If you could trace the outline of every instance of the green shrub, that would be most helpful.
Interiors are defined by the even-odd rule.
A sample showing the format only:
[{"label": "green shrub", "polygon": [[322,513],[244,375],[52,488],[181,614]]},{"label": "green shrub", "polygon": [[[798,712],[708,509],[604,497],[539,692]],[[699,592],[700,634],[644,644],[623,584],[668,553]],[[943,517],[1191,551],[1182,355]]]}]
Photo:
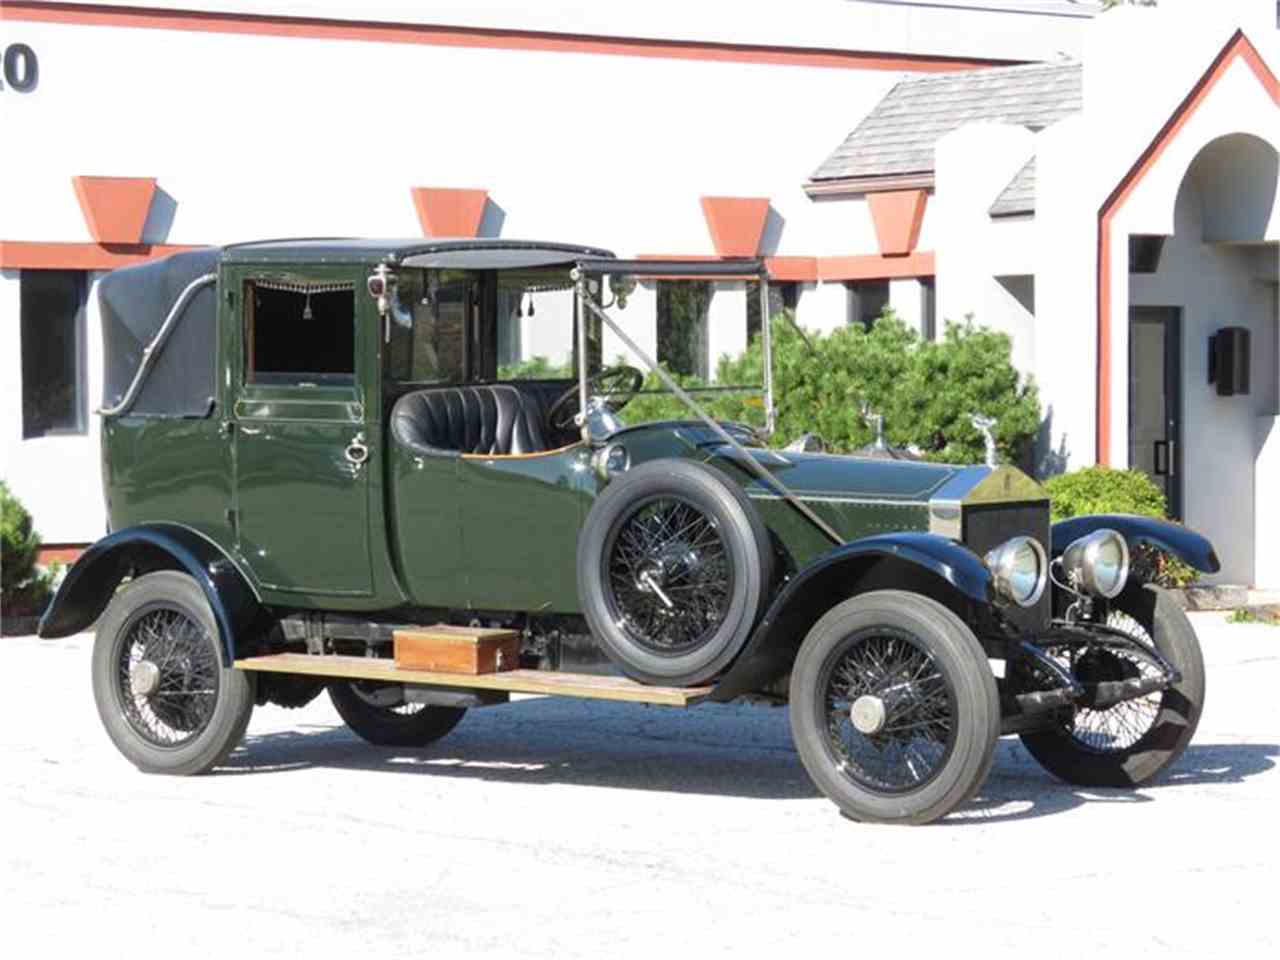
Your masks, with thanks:
[{"label": "green shrub", "polygon": [[41,604],[49,592],[48,578],[41,574],[34,565],[41,540],[33,528],[31,517],[21,502],[11,494],[6,484],[0,480],[0,600],[5,608]]},{"label": "green shrub", "polygon": [[[887,441],[897,446],[915,446],[929,460],[959,463],[981,462],[986,452],[982,438],[970,421],[970,413],[980,413],[997,418],[997,446],[1005,459],[1017,461],[1039,425],[1038,395],[1033,384],[1022,382],[1011,361],[1008,336],[967,323],[949,325],[941,341],[924,342],[889,310],[868,330],[858,324],[841,327],[828,334],[801,333],[788,310],[771,318],[777,430],[771,442],[780,447],[809,431],[820,435],[834,452],[852,452],[874,440],[872,429],[862,416],[864,405],[884,416]],[[715,417],[763,426],[763,411],[759,397],[744,393],[703,394],[697,399]],[[717,365],[717,384],[749,385],[762,383],[762,351],[758,336],[738,358],[721,357]],[[625,414],[629,422],[688,417],[681,401],[668,395],[637,397]],[[696,378],[676,376],[682,387],[703,386]],[[645,389],[659,389],[659,380],[650,374]]]},{"label": "green shrub", "polygon": [[[1167,519],[1166,499],[1162,491],[1148,475],[1138,470],[1121,470],[1098,466],[1092,466],[1050,478],[1043,483],[1051,499],[1051,514],[1054,521],[1082,515],[1111,513],[1132,514]],[[1200,573],[1172,555],[1142,544],[1133,551],[1132,566],[1136,574],[1145,580],[1167,587],[1176,588],[1195,583]]]}]

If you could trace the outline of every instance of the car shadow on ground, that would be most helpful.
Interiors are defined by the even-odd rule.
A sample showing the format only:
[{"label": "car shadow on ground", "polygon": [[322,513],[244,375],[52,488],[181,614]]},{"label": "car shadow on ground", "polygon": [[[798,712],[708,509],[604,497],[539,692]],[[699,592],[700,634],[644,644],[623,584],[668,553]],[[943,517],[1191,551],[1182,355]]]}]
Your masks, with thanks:
[{"label": "car shadow on ground", "polygon": [[1274,768],[1280,755],[1280,744],[1193,743],[1168,772],[1141,789],[1077,787],[1058,780],[1043,770],[1015,739],[1003,739],[998,746],[996,760],[991,775],[973,800],[945,822],[949,824],[961,824],[968,821],[997,822],[1027,819],[1061,813],[1080,806],[1096,804],[1137,805],[1152,802],[1174,787],[1239,783]]},{"label": "car shadow on ground", "polygon": [[[533,785],[547,783],[780,800],[819,798],[792,746],[785,709],[718,704],[688,711],[631,704],[596,703],[548,698],[472,711],[447,738],[420,750],[368,746],[340,724],[313,723],[287,730],[253,732],[218,772],[224,775],[267,774],[321,768],[474,779]],[[977,797],[945,822],[995,822],[1053,815],[1088,803],[1141,804],[1176,786],[1237,783],[1275,767],[1280,744],[1193,744],[1167,776],[1140,791],[1072,787],[1044,772],[1015,739],[1001,739],[992,772]]]}]

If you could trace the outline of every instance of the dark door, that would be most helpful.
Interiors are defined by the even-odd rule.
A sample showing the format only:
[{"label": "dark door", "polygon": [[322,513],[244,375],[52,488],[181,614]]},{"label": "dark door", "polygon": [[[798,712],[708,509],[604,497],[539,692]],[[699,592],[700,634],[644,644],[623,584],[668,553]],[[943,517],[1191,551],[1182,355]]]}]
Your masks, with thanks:
[{"label": "dark door", "polygon": [[1175,307],[1133,307],[1130,312],[1129,428],[1129,461],[1131,467],[1147,473],[1164,492],[1170,514],[1178,519],[1182,516],[1181,369],[1181,310]]},{"label": "dark door", "polygon": [[235,528],[240,552],[266,589],[294,594],[353,596],[370,595],[373,589],[370,532],[370,476],[377,468],[378,431],[366,425],[354,304],[354,285],[320,273],[301,275],[247,274],[239,284],[238,330],[241,340],[231,429],[235,467]]}]

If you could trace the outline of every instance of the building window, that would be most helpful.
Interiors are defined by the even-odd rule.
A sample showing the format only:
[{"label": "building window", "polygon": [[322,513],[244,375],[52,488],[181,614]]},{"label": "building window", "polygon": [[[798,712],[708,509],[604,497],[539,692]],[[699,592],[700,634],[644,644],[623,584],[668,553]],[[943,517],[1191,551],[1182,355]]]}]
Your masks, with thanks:
[{"label": "building window", "polygon": [[[771,317],[786,309],[795,310],[798,303],[800,286],[797,282],[784,281],[769,284],[769,313]],[[761,323],[759,293],[759,283],[753,281],[746,284],[747,300],[747,325],[748,343],[761,333]]]},{"label": "building window", "polygon": [[85,433],[85,307],[89,276],[84,271],[23,270],[20,276],[20,333],[24,438]]},{"label": "building window", "polygon": [[708,281],[659,281],[657,285],[657,360],[672,372],[706,379],[708,375],[708,350],[707,321],[713,286]]},{"label": "building window", "polygon": [[868,331],[889,305],[889,280],[873,280],[853,282],[846,284],[847,294],[847,323],[861,323]]},{"label": "building window", "polygon": [[316,283],[259,280],[246,283],[245,312],[245,383],[310,386],[346,386],[354,383],[354,285],[350,283]]}]

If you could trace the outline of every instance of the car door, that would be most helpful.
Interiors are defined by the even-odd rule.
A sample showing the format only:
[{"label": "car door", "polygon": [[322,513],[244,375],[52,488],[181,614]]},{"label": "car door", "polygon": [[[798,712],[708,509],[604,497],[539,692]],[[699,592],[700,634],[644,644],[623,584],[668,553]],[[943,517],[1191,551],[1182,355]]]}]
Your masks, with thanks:
[{"label": "car door", "polygon": [[265,589],[289,595],[366,596],[373,592],[370,534],[370,494],[379,434],[366,423],[366,385],[369,379],[356,320],[355,278],[350,271],[320,267],[287,271],[246,269],[231,272],[234,343],[233,402],[228,424],[234,459],[233,521],[238,549]]},{"label": "car door", "polygon": [[462,541],[468,604],[474,608],[577,612],[576,563],[577,537],[596,488],[587,447],[579,444],[549,453],[506,456],[464,455],[459,458],[459,511],[462,518]]}]

